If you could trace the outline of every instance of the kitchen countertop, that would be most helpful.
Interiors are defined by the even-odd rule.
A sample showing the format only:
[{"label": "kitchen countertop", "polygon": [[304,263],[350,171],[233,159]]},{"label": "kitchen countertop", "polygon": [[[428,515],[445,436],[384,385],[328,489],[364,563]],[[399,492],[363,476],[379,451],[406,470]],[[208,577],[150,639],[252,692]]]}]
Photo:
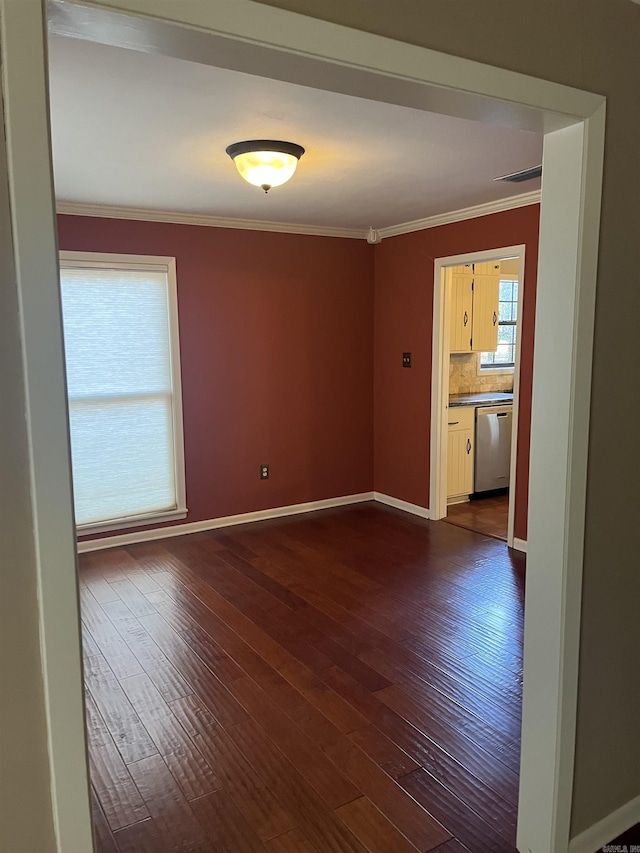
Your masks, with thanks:
[{"label": "kitchen countertop", "polygon": [[509,404],[513,402],[513,392],[487,392],[483,393],[453,394],[449,396],[449,407],[470,406],[484,406],[496,404]]}]

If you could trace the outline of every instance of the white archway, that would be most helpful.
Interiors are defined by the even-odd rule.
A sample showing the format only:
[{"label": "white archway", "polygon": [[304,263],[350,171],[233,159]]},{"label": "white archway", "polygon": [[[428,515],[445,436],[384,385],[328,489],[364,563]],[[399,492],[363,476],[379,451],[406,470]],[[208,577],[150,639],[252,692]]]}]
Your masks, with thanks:
[{"label": "white archway", "polygon": [[[518,845],[521,851],[565,851],[568,845],[572,788],[592,344],[604,131],[603,97],[275,9],[246,0],[83,0],[51,6],[57,31],[199,61],[408,106],[545,133],[532,426],[528,571],[525,611],[525,673]],[[39,563],[40,619],[49,732],[52,785],[59,849],[65,853],[86,853],[92,843],[86,781],[74,537],[49,135],[43,9],[40,0],[1,0],[3,69],[12,223],[22,318],[22,350],[27,397],[32,492]]]}]

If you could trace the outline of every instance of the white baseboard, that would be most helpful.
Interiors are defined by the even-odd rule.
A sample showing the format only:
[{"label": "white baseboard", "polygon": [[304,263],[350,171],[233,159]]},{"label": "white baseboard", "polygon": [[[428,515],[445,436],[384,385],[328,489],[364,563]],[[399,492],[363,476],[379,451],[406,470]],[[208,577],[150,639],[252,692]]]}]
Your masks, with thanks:
[{"label": "white baseboard", "polygon": [[375,500],[373,491],[357,494],[263,510],[201,521],[139,531],[78,542],[77,553],[82,553],[178,536],[252,522],[304,513],[346,505]]},{"label": "white baseboard", "polygon": [[[129,545],[142,542],[151,541],[274,518],[282,517],[368,501],[376,501],[425,519],[432,518],[428,509],[379,492],[367,492],[357,494],[251,512],[201,521],[145,530],[88,540],[80,541],[77,546],[78,553],[82,553]],[[513,538],[513,549],[526,553],[527,549],[527,540]]]},{"label": "white baseboard", "polygon": [[595,853],[623,833],[640,821],[640,796],[638,796],[577,836],[571,839],[569,846],[569,853]]},{"label": "white baseboard", "polygon": [[376,501],[406,512],[427,519],[431,518],[429,509],[407,502],[379,492],[373,492],[373,499]]}]

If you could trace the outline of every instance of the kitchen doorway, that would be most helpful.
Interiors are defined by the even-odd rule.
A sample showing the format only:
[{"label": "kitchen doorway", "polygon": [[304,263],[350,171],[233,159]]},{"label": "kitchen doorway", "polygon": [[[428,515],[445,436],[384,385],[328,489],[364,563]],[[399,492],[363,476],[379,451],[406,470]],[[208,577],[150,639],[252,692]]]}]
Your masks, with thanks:
[{"label": "kitchen doorway", "polygon": [[[432,386],[432,423],[430,504],[432,517],[505,541],[507,546],[526,551],[526,482],[518,489],[516,478],[526,460],[518,462],[522,327],[524,314],[525,246],[521,245],[437,259],[435,263]],[[531,395],[531,376],[528,370],[525,394]],[[532,303],[525,322],[532,325],[534,321]],[[522,452],[528,454],[527,444],[521,441]],[[520,526],[516,529],[516,509]]]}]

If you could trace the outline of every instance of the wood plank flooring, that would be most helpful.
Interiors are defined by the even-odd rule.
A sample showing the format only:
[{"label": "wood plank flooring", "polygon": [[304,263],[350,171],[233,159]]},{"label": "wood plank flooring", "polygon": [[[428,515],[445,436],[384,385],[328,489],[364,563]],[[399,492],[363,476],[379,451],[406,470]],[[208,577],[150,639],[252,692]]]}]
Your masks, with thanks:
[{"label": "wood plank flooring", "polygon": [[483,497],[461,503],[448,506],[446,520],[447,522],[475,532],[507,541],[508,525],[509,498],[508,494],[500,494],[487,497]]},{"label": "wood plank flooring", "polygon": [[81,555],[80,564],[87,716],[97,853],[218,853],[416,853],[514,853],[519,760],[524,572],[524,558],[500,542],[445,523],[424,521],[373,503]]}]

